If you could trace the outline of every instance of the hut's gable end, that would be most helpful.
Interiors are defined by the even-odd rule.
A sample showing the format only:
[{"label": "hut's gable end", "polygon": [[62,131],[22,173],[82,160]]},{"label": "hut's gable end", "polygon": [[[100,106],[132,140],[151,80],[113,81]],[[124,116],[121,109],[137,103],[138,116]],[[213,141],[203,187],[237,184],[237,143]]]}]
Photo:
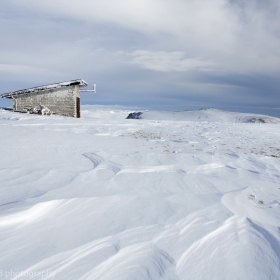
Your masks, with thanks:
[{"label": "hut's gable end", "polygon": [[35,108],[40,108],[45,107],[50,110],[51,113],[61,115],[72,117],[77,117],[77,101],[80,96],[80,89],[78,85],[72,86],[67,88],[55,89],[39,93],[28,93],[17,96],[14,96],[14,111],[22,112],[34,109]]}]

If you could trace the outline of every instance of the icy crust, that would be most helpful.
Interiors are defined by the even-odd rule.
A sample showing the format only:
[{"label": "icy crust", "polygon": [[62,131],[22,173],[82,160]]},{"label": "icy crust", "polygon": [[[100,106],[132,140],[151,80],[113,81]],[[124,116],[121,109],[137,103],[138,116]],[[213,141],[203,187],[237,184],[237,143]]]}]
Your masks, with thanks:
[{"label": "icy crust", "polygon": [[76,79],[78,80],[73,80],[65,82],[61,82],[48,85],[31,88],[22,90],[20,90],[4,94],[1,95],[2,98],[7,98],[11,99],[15,96],[26,94],[35,93],[52,90],[55,89],[77,85],[80,86],[87,86],[87,84],[84,80],[80,79]]},{"label": "icy crust", "polygon": [[136,119],[159,120],[196,121],[200,122],[204,121],[209,122],[222,122],[245,123],[280,123],[280,119],[274,117],[263,115],[257,115],[243,113],[229,112],[219,110],[215,109],[201,109],[203,110],[183,111],[177,111],[179,112],[171,111],[139,111],[130,113],[127,117],[127,119]]},{"label": "icy crust", "polygon": [[[99,108],[87,106],[82,111],[87,117],[76,119],[18,114],[0,110],[1,137],[0,141],[0,270],[2,279],[77,279],[128,280],[135,279],[194,280],[278,279],[280,274],[280,151],[279,143],[280,124],[257,125],[250,123],[209,122],[142,120],[128,120],[123,117],[131,110],[123,108]],[[15,116],[18,120],[11,121],[11,116]]]}]

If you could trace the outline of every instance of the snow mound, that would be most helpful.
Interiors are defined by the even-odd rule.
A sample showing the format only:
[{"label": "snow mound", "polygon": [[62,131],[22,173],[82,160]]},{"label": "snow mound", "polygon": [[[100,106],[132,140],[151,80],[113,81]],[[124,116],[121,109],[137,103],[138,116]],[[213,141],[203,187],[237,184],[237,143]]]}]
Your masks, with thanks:
[{"label": "snow mound", "polygon": [[91,119],[112,120],[120,120],[125,119],[127,115],[132,111],[127,108],[128,107],[116,106],[118,105],[114,106],[94,105],[83,105],[82,107],[81,114],[82,118]]},{"label": "snow mound", "polygon": [[182,121],[209,122],[222,122],[245,123],[280,123],[280,119],[274,117],[263,115],[255,115],[243,113],[231,112],[223,111],[215,109],[200,109],[202,110],[180,111],[143,111],[133,112],[128,115],[125,119],[136,119],[159,120]]},{"label": "snow mound", "polygon": [[0,120],[5,120],[16,121],[20,119],[12,112],[12,109],[8,109],[10,110],[0,108]]},{"label": "snow mound", "polygon": [[[142,112],[143,117],[153,114],[160,120],[171,118],[175,120],[156,121],[124,119],[132,111],[119,107],[84,106],[81,119],[53,116],[41,116],[0,111],[0,279],[34,279],[75,280],[79,279],[126,280],[192,280],[279,279],[280,271],[280,124],[254,125],[266,116],[243,115],[215,110],[204,110],[188,112]],[[186,122],[186,116],[195,120]],[[18,121],[10,121],[14,116]]]}]

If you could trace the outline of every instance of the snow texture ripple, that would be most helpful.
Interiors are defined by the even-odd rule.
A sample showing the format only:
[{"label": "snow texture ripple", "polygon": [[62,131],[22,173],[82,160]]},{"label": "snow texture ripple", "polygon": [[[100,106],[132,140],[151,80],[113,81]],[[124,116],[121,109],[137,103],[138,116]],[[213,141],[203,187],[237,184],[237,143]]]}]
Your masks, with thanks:
[{"label": "snow texture ripple", "polygon": [[250,279],[280,279],[280,126],[279,119],[255,115],[246,115],[215,110],[176,112],[143,112],[135,119],[125,119],[132,111],[122,107],[83,106],[82,119],[21,114],[0,110],[1,135],[0,140],[0,279],[49,279],[156,280],[219,279],[223,280]]}]

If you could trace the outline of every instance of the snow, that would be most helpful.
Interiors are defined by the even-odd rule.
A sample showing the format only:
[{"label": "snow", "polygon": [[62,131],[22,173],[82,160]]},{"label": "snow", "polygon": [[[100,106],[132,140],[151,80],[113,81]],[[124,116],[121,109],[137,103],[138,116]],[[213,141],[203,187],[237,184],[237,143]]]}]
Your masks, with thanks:
[{"label": "snow", "polygon": [[[280,128],[279,119],[256,115],[247,115],[210,109],[206,110],[178,112],[143,111],[142,119],[125,119],[134,110],[116,106],[89,106],[82,106],[82,118],[78,119],[55,116],[40,116],[16,113],[0,110],[1,137],[0,142],[0,279],[158,279],[172,280],[187,279],[280,279]],[[267,123],[248,123],[251,118],[265,119]]]},{"label": "snow", "polygon": [[204,121],[209,122],[222,122],[245,123],[280,123],[279,119],[274,117],[263,115],[254,115],[246,113],[227,112],[215,109],[203,109],[199,110],[192,110],[175,112],[171,111],[153,111],[135,112],[131,113],[128,117],[130,119],[139,119],[162,120],[179,120],[186,121],[184,120],[200,122]]},{"label": "snow", "polygon": [[27,89],[19,90],[14,92],[6,93],[1,95],[1,98],[6,98],[13,99],[14,95],[15,96],[32,93],[38,93],[43,91],[47,91],[57,89],[74,85],[78,85],[81,87],[87,86],[87,84],[84,80],[80,79],[76,79],[78,80],[73,80],[65,82],[61,82],[43,86],[35,87]]}]

